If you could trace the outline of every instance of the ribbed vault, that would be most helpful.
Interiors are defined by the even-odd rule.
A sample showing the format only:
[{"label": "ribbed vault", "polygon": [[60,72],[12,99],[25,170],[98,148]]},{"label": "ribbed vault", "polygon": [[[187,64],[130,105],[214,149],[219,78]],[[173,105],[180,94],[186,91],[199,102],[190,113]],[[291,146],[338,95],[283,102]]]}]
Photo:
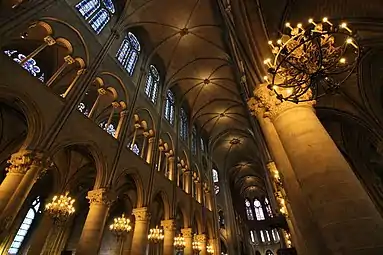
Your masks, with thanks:
[{"label": "ribbed vault", "polygon": [[[257,167],[248,167],[246,171],[231,170],[245,162],[252,166],[255,164],[254,159],[257,152],[253,137],[248,131],[250,127],[246,108],[239,92],[237,79],[226,41],[225,32],[216,1],[212,0],[146,0],[131,0],[127,9],[126,22],[130,26],[138,26],[144,28],[149,36],[151,42],[149,62],[159,56],[163,65],[163,70],[159,69],[164,81],[164,87],[173,89],[181,100],[182,105],[189,109],[189,119],[192,124],[197,123],[214,143],[214,160],[221,171],[225,170],[231,172],[228,176],[238,191],[242,193],[248,190],[254,190],[259,191],[263,185],[262,177],[257,172]],[[231,139],[240,139],[239,143],[231,143]]]}]

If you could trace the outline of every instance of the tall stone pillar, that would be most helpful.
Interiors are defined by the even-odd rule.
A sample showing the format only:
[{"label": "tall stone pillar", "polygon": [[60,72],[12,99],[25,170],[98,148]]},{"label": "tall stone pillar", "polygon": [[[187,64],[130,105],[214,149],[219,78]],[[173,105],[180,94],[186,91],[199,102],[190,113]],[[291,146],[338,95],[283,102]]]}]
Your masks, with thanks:
[{"label": "tall stone pillar", "polygon": [[148,140],[148,149],[147,153],[146,162],[149,164],[151,164],[152,160],[153,147],[155,139],[155,137],[149,137]]},{"label": "tall stone pillar", "polygon": [[187,169],[183,168],[182,171],[183,171],[184,183],[184,189],[186,193],[191,194],[192,190],[192,186],[191,173],[189,169]]},{"label": "tall stone pillar", "polygon": [[175,157],[173,156],[169,156],[168,159],[168,167],[169,175],[169,179],[172,181],[176,179],[175,176],[174,167]]},{"label": "tall stone pillar", "polygon": [[43,154],[25,150],[22,150],[12,155],[10,160],[8,161],[11,165],[7,168],[8,172],[7,176],[1,184],[0,189],[0,207],[1,219],[5,225],[0,228],[4,230],[9,228],[20,209],[24,203],[27,196],[41,173],[45,170],[47,161],[43,160]]},{"label": "tall stone pillar", "polygon": [[181,232],[184,238],[185,244],[184,253],[182,254],[187,255],[193,255],[193,249],[192,245],[193,239],[193,235],[192,228],[184,228],[186,229],[181,229]]},{"label": "tall stone pillar", "polygon": [[[383,220],[366,192],[337,147],[316,116],[311,102],[295,104],[290,102],[281,102],[262,84],[255,91],[254,101],[249,106],[258,115],[271,120],[279,137],[294,172],[296,180],[301,190],[302,195],[311,211],[311,216],[316,224],[311,225],[313,229],[309,232],[302,233],[303,237],[317,233],[323,238],[324,246],[314,250],[308,246],[308,254],[383,254]],[[301,209],[293,208],[293,212]],[[296,221],[301,220],[296,217]]]},{"label": "tall stone pillar", "polygon": [[148,242],[148,231],[150,216],[150,214],[147,207],[144,207],[140,208],[135,208],[132,213],[135,217],[135,222],[132,242],[131,255],[140,255],[145,254]]},{"label": "tall stone pillar", "polygon": [[199,254],[200,255],[207,255],[207,239],[205,234],[200,234],[196,236],[196,240],[200,243],[201,250]]},{"label": "tall stone pillar", "polygon": [[129,232],[126,237],[124,241],[123,248],[123,253],[120,255],[129,255],[131,254],[132,244],[133,233],[131,232]]},{"label": "tall stone pillar", "polygon": [[88,192],[87,200],[88,198],[90,205],[88,214],[84,225],[78,245],[76,250],[76,254],[81,255],[98,254],[100,247],[102,239],[104,229],[105,225],[107,219],[110,206],[113,200],[112,194],[108,191],[103,188],[101,189],[93,190]]},{"label": "tall stone pillar", "polygon": [[161,221],[161,226],[163,227],[164,231],[163,254],[164,255],[173,255],[174,253],[174,246],[175,226],[175,220],[171,219],[172,220],[165,220]]}]

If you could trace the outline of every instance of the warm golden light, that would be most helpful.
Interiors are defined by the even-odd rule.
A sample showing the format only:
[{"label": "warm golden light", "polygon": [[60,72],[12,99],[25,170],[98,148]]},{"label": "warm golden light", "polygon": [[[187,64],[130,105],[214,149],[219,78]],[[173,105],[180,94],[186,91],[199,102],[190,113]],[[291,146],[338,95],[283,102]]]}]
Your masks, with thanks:
[{"label": "warm golden light", "polygon": [[341,58],[339,62],[342,64],[345,64],[346,63],[346,59],[345,58]]},{"label": "warm golden light", "polygon": [[208,244],[210,245],[207,245],[207,253],[210,254],[214,254],[214,250],[212,245]]},{"label": "warm golden light", "polygon": [[110,231],[116,236],[119,237],[124,236],[129,232],[131,231],[130,220],[126,218],[124,214],[123,213],[121,217],[114,218],[114,219],[113,223],[109,226]]},{"label": "warm golden light", "polygon": [[186,243],[183,236],[179,235],[180,236],[174,237],[174,246],[176,250],[177,251],[181,251],[179,252],[183,251],[186,245]]},{"label": "warm golden light", "polygon": [[152,229],[150,229],[148,237],[148,240],[153,242],[156,243],[157,243],[163,240],[164,239],[163,230],[159,228],[158,227],[157,225],[156,228]]},{"label": "warm golden light", "polygon": [[66,192],[65,195],[55,196],[53,197],[52,202],[48,203],[45,207],[45,211],[53,218],[56,220],[65,220],[76,211],[73,205],[75,201],[75,199],[73,199],[69,196],[69,192]]}]

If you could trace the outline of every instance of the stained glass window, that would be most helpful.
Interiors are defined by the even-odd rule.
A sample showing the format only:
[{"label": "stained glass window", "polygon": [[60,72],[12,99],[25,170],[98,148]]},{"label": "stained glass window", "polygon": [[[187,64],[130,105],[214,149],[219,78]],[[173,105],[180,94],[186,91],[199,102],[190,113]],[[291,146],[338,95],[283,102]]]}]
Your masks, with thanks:
[{"label": "stained glass window", "polygon": [[115,7],[112,0],[83,0],[78,3],[75,7],[80,13],[84,18],[84,19],[88,21],[94,31],[99,34],[110,20],[112,15],[115,13]]},{"label": "stained glass window", "polygon": [[266,242],[265,237],[263,230],[260,231],[261,242],[264,243]]},{"label": "stained glass window", "polygon": [[218,171],[215,169],[212,170],[212,175],[213,181],[214,183],[219,182]]},{"label": "stained glass window", "polygon": [[253,212],[252,211],[250,202],[247,198],[245,201],[245,205],[247,217],[248,220],[254,220]]},{"label": "stained glass window", "polygon": [[273,217],[273,213],[271,207],[271,206],[267,198],[265,198],[265,201],[264,201],[267,214],[271,219]]},{"label": "stained glass window", "polygon": [[80,12],[85,19],[88,19],[96,10],[100,8],[100,0],[84,0],[82,1],[76,5],[76,9]]},{"label": "stained glass window", "polygon": [[[29,59],[29,60],[24,63],[22,67],[29,72],[32,76],[37,77],[40,81],[44,82],[44,74],[41,70],[36,61],[32,58]],[[5,50],[4,53],[11,58],[16,62],[19,63],[24,59],[27,57],[24,54],[20,53],[16,50]]]},{"label": "stained glass window", "polygon": [[197,151],[197,131],[195,126],[193,126],[192,131],[192,135],[191,133],[192,137],[191,146],[191,150],[194,155],[196,155]]},{"label": "stained glass window", "polygon": [[17,254],[28,232],[28,231],[36,216],[39,212],[40,204],[39,196],[33,202],[24,219],[20,226],[18,231],[16,234],[8,251],[8,254]]},{"label": "stained glass window", "polygon": [[132,76],[136,64],[140,53],[140,45],[138,40],[135,35],[130,32],[129,32],[123,41],[116,55],[116,57],[123,67],[126,69],[130,76]]},{"label": "stained glass window", "polygon": [[255,239],[253,231],[250,231],[251,242],[254,243],[255,243]]},{"label": "stained glass window", "polygon": [[174,123],[175,104],[175,98],[173,92],[170,90],[168,90],[166,96],[165,106],[164,110],[164,114],[165,118],[169,121],[169,123],[173,125]]},{"label": "stained glass window", "polygon": [[182,107],[180,110],[180,125],[179,129],[180,136],[182,139],[182,140],[186,141],[188,136],[188,120],[187,115],[184,109]]},{"label": "stained glass window", "polygon": [[256,216],[256,218],[258,221],[263,220],[265,220],[265,218],[261,203],[260,202],[258,199],[255,199],[254,202],[254,208]]},{"label": "stained glass window", "polygon": [[115,134],[116,130],[113,124],[106,125],[108,124],[106,122],[102,122],[101,124],[100,122],[100,127],[104,129],[106,132],[114,137],[115,137]]},{"label": "stained glass window", "polygon": [[78,106],[78,108],[77,106],[78,110],[86,116],[88,116],[89,112],[86,106],[82,101]]},{"label": "stained glass window", "polygon": [[147,77],[145,89],[145,93],[148,97],[153,103],[156,103],[158,91],[159,81],[160,80],[158,71],[157,70],[153,65],[150,65],[149,70],[148,76]]},{"label": "stained glass window", "polygon": [[97,34],[99,34],[108,22],[110,20],[110,16],[108,11],[104,9],[101,9],[95,14],[89,22],[89,23],[93,29]]},{"label": "stained glass window", "polygon": [[134,144],[132,150],[136,155],[139,155],[140,154],[140,150],[137,144]]},{"label": "stained glass window", "polygon": [[280,238],[279,233],[277,229],[272,229],[272,233],[273,241],[276,243],[280,242]]},{"label": "stained glass window", "polygon": [[202,151],[205,151],[205,143],[203,138],[201,136],[200,141],[200,146]]},{"label": "stained glass window", "polygon": [[268,242],[272,242],[271,241],[270,235],[268,230],[265,230],[266,241]]}]

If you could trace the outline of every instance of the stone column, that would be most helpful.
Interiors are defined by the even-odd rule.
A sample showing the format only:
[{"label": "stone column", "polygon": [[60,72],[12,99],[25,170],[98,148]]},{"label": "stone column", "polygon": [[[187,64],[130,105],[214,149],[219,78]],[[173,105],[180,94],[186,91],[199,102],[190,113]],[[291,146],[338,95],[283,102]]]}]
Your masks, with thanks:
[{"label": "stone column", "polygon": [[155,139],[154,137],[150,137],[148,140],[148,148],[147,152],[146,161],[148,164],[151,164],[152,160],[153,146]]},{"label": "stone column", "polygon": [[171,181],[175,180],[174,166],[174,162],[175,160],[174,156],[169,156],[168,159],[168,173],[169,171],[168,177]]},{"label": "stone column", "polygon": [[127,111],[125,110],[121,112],[120,111],[120,116],[117,128],[116,127],[115,138],[118,139],[119,139],[122,128],[124,126],[124,122],[127,115]]},{"label": "stone column", "polygon": [[10,160],[8,161],[11,165],[7,168],[8,172],[7,176],[1,184],[0,189],[0,207],[1,219],[4,225],[0,228],[4,230],[9,228],[20,209],[24,203],[26,198],[28,195],[34,184],[41,174],[45,171],[47,160],[44,160],[42,154],[26,150],[22,150],[12,155]]},{"label": "stone column", "polygon": [[164,255],[173,255],[174,253],[174,246],[175,226],[175,220],[171,219],[172,220],[165,220],[161,221],[161,226],[163,227],[164,231],[163,254]]},{"label": "stone column", "polygon": [[105,225],[108,215],[109,209],[113,199],[111,193],[104,188],[90,191],[89,190],[87,198],[89,200],[90,206],[88,214],[84,225],[78,245],[76,251],[76,255],[81,255],[98,254],[100,247],[102,239],[104,229]]},{"label": "stone column", "polygon": [[123,245],[123,251],[122,255],[129,255],[131,254],[132,244],[133,233],[131,232],[129,232],[126,237]]},{"label": "stone column", "polygon": [[192,191],[192,185],[191,174],[190,170],[186,168],[182,168],[183,176],[184,180],[183,184],[184,182],[184,188],[185,192],[192,195],[191,193]]},{"label": "stone column", "polygon": [[143,207],[141,208],[135,208],[132,213],[135,217],[135,222],[132,242],[131,255],[141,255],[146,253],[147,246],[148,242],[148,231],[150,216],[150,214],[147,207]]},{"label": "stone column", "polygon": [[[313,107],[313,102],[308,102],[296,104],[289,102],[281,102],[263,84],[255,90],[255,97],[253,102],[248,105],[254,110],[255,114],[271,120],[292,166],[297,182],[300,187],[302,195],[311,211],[311,216],[316,224],[311,226],[315,227],[310,232],[302,233],[303,237],[317,233],[323,238],[324,246],[313,250],[311,245],[308,249],[308,254],[379,254],[383,253],[383,220],[366,192],[337,147],[316,116]],[[293,208],[293,211],[300,210],[300,208]],[[301,220],[296,217],[296,221]]]},{"label": "stone column", "polygon": [[193,255],[193,249],[192,245],[193,239],[193,235],[192,228],[184,228],[186,229],[181,229],[181,232],[184,238],[185,242],[185,246],[184,253],[182,254],[187,255]]},{"label": "stone column", "polygon": [[196,240],[200,243],[201,250],[199,254],[200,255],[207,255],[207,239],[205,234],[200,234],[196,236]]}]

